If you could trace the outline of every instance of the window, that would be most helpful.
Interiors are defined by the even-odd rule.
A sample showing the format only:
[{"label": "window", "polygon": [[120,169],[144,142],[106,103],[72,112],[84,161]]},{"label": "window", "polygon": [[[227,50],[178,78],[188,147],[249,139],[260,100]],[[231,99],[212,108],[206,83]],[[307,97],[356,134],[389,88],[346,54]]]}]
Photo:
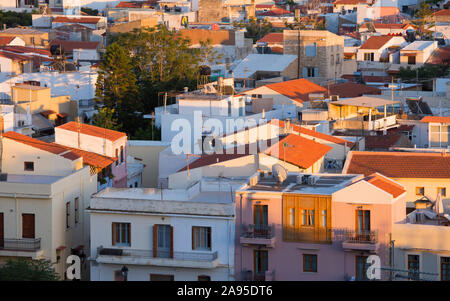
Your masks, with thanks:
[{"label": "window", "polygon": [[122,145],[120,148],[120,163],[123,163],[124,161],[124,148]]},{"label": "window", "polygon": [[371,231],[370,230],[370,210],[356,210],[356,231],[359,233],[368,234],[367,232]]},{"label": "window", "polygon": [[416,64],[416,56],[408,56],[408,63],[409,65],[413,65]]},{"label": "window", "polygon": [[309,254],[303,254],[303,272],[317,272],[317,255]]},{"label": "window", "polygon": [[364,61],[374,61],[374,53],[364,53]]},{"label": "window", "polygon": [[24,162],[24,171],[34,171],[34,162]]},{"label": "window", "polygon": [[367,262],[367,256],[357,256],[355,257],[356,261],[356,280],[362,281],[363,280],[368,280],[367,275],[367,270],[369,266],[369,265]]},{"label": "window", "polygon": [[322,228],[326,228],[327,226],[327,211],[325,210],[321,210],[320,213],[320,225]]},{"label": "window", "polygon": [[268,228],[268,205],[254,205],[253,210],[253,218],[254,224],[255,229],[254,230],[256,235],[263,235],[267,234]]},{"label": "window", "polygon": [[35,216],[34,214],[24,213],[22,215],[22,238],[35,238]]},{"label": "window", "polygon": [[211,277],[207,275],[199,275],[198,277],[198,281],[211,281]]},{"label": "window", "polygon": [[289,208],[289,224],[291,227],[295,227],[295,208]]},{"label": "window", "polygon": [[193,226],[192,229],[192,249],[195,250],[211,250],[211,227],[201,227]]},{"label": "window", "polygon": [[416,195],[421,196],[425,195],[424,194],[424,187],[416,187]]},{"label": "window", "polygon": [[408,255],[408,279],[413,280],[419,280],[419,273],[418,273],[420,268],[419,261],[419,255]]},{"label": "window", "polygon": [[160,258],[173,258],[173,227],[169,225],[161,225],[155,224],[153,227],[153,256]]},{"label": "window", "polygon": [[301,225],[304,226],[314,226],[314,210],[302,210],[301,213]]},{"label": "window", "polygon": [[129,223],[112,223],[112,245],[121,246],[130,246],[131,244],[131,224]]},{"label": "window", "polygon": [[446,195],[446,188],[444,187],[438,187],[437,190],[438,195],[440,193],[442,197],[445,197]]},{"label": "window", "polygon": [[66,229],[70,228],[70,202],[67,202],[66,205]]},{"label": "window", "polygon": [[430,125],[429,130],[429,135],[430,147],[440,147],[438,148],[446,147],[449,145],[450,137],[450,126],[446,125]]},{"label": "window", "polygon": [[115,164],[117,167],[119,163],[119,156],[118,149],[116,149],[115,152],[115,157],[117,158],[117,162],[116,160]]},{"label": "window", "polygon": [[331,65],[335,64],[334,63],[334,55],[331,55]]},{"label": "window", "polygon": [[75,211],[75,224],[78,224],[79,222],[79,199],[77,196],[74,201]]},{"label": "window", "polygon": [[305,50],[305,55],[309,57],[313,57],[316,56],[316,50],[317,46],[316,43],[311,43],[313,44],[306,45]]},{"label": "window", "polygon": [[441,281],[450,281],[450,257],[441,257]]},{"label": "window", "polygon": [[255,275],[254,280],[265,280],[265,273],[268,269],[268,251],[266,250],[254,250],[254,271]]}]

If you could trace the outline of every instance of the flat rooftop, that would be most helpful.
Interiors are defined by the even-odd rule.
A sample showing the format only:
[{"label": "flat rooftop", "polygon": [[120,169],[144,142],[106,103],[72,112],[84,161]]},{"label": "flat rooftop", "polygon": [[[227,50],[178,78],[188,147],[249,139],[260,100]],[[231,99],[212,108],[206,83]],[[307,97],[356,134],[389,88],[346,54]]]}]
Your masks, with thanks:
[{"label": "flat rooftop", "polygon": [[0,180],[0,183],[15,183],[34,184],[51,184],[63,178],[64,177],[56,176],[32,175],[31,175],[6,174],[6,180]]},{"label": "flat rooftop", "polygon": [[[294,174],[288,174],[286,180],[281,183],[278,183],[277,179],[272,176],[266,175],[264,177],[260,177],[257,184],[247,187],[240,192],[245,191],[251,192],[256,191],[277,192],[301,194],[309,194],[330,195],[348,185],[361,178],[362,178],[362,175],[352,175],[330,174],[308,174],[296,173]],[[307,177],[314,176],[319,180],[314,184],[297,184],[297,175],[303,175]]]}]

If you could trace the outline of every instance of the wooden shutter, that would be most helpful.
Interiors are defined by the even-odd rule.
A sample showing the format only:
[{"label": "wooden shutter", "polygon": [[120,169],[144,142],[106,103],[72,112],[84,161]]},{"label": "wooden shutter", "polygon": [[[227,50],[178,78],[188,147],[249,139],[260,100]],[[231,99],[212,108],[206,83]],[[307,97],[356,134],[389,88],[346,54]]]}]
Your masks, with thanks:
[{"label": "wooden shutter", "polygon": [[170,258],[173,258],[173,226],[170,226]]},{"label": "wooden shutter", "polygon": [[196,233],[194,225],[192,228],[192,250],[196,250],[195,249]]},{"label": "wooden shutter", "polygon": [[3,213],[0,213],[0,247],[3,247],[4,245],[4,220]]},{"label": "wooden shutter", "polygon": [[115,245],[116,241],[115,242],[116,232],[116,227],[115,225],[117,224],[113,223],[112,224],[112,232],[111,230],[112,236],[112,245]]},{"label": "wooden shutter", "polygon": [[33,214],[22,214],[22,237],[25,238],[35,238],[35,215]]},{"label": "wooden shutter", "polygon": [[158,225],[154,224],[156,225],[153,225],[153,257],[157,257],[157,233]]}]

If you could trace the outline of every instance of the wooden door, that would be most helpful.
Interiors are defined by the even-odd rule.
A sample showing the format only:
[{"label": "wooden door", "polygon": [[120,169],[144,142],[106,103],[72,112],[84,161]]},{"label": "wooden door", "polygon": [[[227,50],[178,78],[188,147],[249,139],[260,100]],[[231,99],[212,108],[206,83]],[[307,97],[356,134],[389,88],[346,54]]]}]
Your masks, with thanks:
[{"label": "wooden door", "polygon": [[22,214],[22,237],[25,238],[35,238],[35,215],[33,214]]}]

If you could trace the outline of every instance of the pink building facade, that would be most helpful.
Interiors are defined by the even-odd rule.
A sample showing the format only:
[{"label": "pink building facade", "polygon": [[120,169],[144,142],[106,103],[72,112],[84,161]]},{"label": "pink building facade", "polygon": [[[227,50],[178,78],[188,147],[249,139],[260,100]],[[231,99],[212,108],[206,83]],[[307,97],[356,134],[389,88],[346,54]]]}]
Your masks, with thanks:
[{"label": "pink building facade", "polygon": [[[271,175],[258,173],[250,179],[250,183],[236,193],[236,227],[235,272],[236,280],[280,280],[289,281],[322,280],[338,281],[349,280],[368,280],[366,271],[370,265],[367,261],[369,255],[379,255],[382,267],[390,266],[390,236],[394,222],[405,219],[405,192],[404,187],[378,174],[364,177],[360,175],[320,174],[309,175],[289,173],[288,177],[281,184]],[[381,280],[389,280],[389,272],[381,270]]]}]

